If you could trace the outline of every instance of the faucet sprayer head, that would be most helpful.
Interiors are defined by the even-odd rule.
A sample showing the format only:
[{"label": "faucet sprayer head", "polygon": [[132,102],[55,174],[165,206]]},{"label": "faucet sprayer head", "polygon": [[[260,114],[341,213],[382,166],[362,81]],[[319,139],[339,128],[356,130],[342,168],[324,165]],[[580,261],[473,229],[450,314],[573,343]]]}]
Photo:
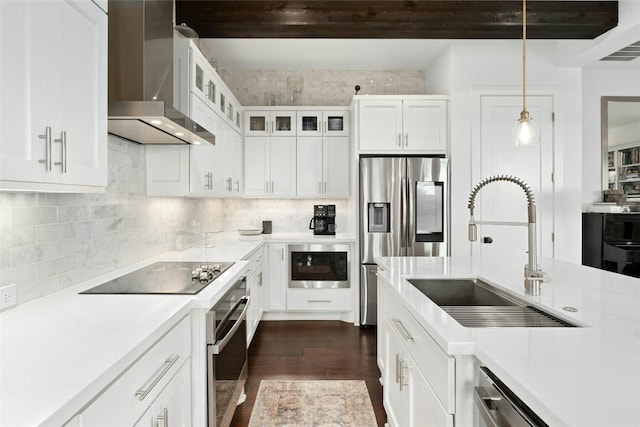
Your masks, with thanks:
[{"label": "faucet sprayer head", "polygon": [[477,239],[477,226],[473,219],[474,218],[472,218],[469,223],[468,228],[468,240],[472,242],[476,241]]}]

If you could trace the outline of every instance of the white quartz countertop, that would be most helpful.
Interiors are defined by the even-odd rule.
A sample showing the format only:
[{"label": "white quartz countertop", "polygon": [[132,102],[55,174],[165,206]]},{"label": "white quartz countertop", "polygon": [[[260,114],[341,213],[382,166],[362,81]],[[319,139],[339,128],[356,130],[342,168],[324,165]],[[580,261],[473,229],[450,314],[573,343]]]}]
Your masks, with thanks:
[{"label": "white quartz countertop", "polygon": [[[104,388],[179,320],[195,308],[209,308],[216,302],[241,274],[248,262],[240,260],[262,245],[262,239],[245,240],[216,238],[212,248],[196,248],[178,252],[170,252],[101,276],[46,297],[15,307],[0,314],[0,426],[62,425]],[[235,261],[234,265],[196,295],[78,295],[82,291],[159,261]]]},{"label": "white quartz countertop", "polygon": [[[390,282],[403,298],[407,307],[445,351],[452,355],[473,354],[490,369],[550,426],[582,426],[607,427],[640,426],[640,279],[633,278],[592,268],[544,258],[539,261],[543,270],[551,276],[551,282],[542,284],[541,296],[532,297],[524,294],[522,266],[524,262],[461,257],[441,258],[388,258],[377,258],[380,275]],[[557,316],[583,326],[579,328],[464,328],[405,280],[406,278],[456,278],[478,277],[536,305]],[[565,311],[564,307],[578,308],[576,313]]]},{"label": "white quartz countertop", "polygon": [[[311,231],[300,233],[281,233],[242,236],[237,232],[213,232],[207,234],[206,248],[197,243],[190,249],[166,253],[95,278],[46,297],[0,312],[0,426],[61,425],[85,405],[180,319],[196,308],[209,308],[216,302],[241,274],[247,264],[243,259],[265,243],[355,243],[355,234],[341,233],[331,236],[316,236]],[[211,284],[196,295],[78,295],[82,291],[159,261],[235,261],[234,265]]]}]

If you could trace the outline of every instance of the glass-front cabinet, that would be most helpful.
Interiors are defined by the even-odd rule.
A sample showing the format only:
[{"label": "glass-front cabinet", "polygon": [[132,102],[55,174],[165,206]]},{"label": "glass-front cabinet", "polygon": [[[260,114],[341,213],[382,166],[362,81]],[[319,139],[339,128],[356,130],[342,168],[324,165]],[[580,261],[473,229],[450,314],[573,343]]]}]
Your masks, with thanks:
[{"label": "glass-front cabinet", "polygon": [[300,136],[348,136],[348,111],[298,111],[297,116],[297,135]]},{"label": "glass-front cabinet", "polygon": [[296,111],[267,111],[247,110],[245,113],[245,136],[296,136],[295,124],[296,116]]}]

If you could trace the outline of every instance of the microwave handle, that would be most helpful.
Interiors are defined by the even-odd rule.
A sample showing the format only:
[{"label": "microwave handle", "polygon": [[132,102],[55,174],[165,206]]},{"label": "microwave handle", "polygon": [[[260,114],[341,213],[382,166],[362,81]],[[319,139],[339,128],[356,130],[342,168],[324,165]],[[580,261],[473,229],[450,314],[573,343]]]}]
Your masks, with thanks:
[{"label": "microwave handle", "polygon": [[246,304],[240,316],[236,321],[234,325],[229,331],[222,339],[218,340],[213,344],[212,349],[214,355],[220,354],[224,349],[233,336],[240,327],[243,321],[245,320],[249,305],[250,297],[248,296],[243,296],[234,306],[233,308],[221,323],[222,325],[225,321],[232,313],[236,311],[237,307],[243,303],[247,303]]}]

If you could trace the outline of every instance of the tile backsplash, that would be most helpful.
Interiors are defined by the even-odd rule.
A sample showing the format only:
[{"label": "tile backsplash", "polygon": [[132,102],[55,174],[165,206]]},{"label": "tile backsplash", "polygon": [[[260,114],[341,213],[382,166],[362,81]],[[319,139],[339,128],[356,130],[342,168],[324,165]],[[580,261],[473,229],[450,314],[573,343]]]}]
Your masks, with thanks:
[{"label": "tile backsplash", "polygon": [[20,193],[0,193],[0,285],[17,283],[17,303],[20,304],[74,285],[83,281],[173,249],[179,236],[186,241],[198,241],[200,236],[192,232],[191,221],[198,221],[202,229],[220,228],[221,201],[217,199],[158,198],[146,196],[145,147],[109,136],[109,176],[108,187],[104,193],[92,194]]},{"label": "tile backsplash", "polygon": [[245,227],[261,227],[262,220],[273,220],[273,232],[307,232],[314,204],[334,203],[337,207],[338,232],[351,232],[348,214],[349,200],[223,199],[204,199],[147,197],[146,189],[145,146],[128,142],[109,135],[109,180],[106,192],[95,194],[20,193],[0,193],[0,286],[17,283],[17,303],[21,304],[71,286],[97,276],[176,248],[178,239],[186,243],[200,242],[201,235],[195,231],[194,222],[203,230],[235,231]]}]

